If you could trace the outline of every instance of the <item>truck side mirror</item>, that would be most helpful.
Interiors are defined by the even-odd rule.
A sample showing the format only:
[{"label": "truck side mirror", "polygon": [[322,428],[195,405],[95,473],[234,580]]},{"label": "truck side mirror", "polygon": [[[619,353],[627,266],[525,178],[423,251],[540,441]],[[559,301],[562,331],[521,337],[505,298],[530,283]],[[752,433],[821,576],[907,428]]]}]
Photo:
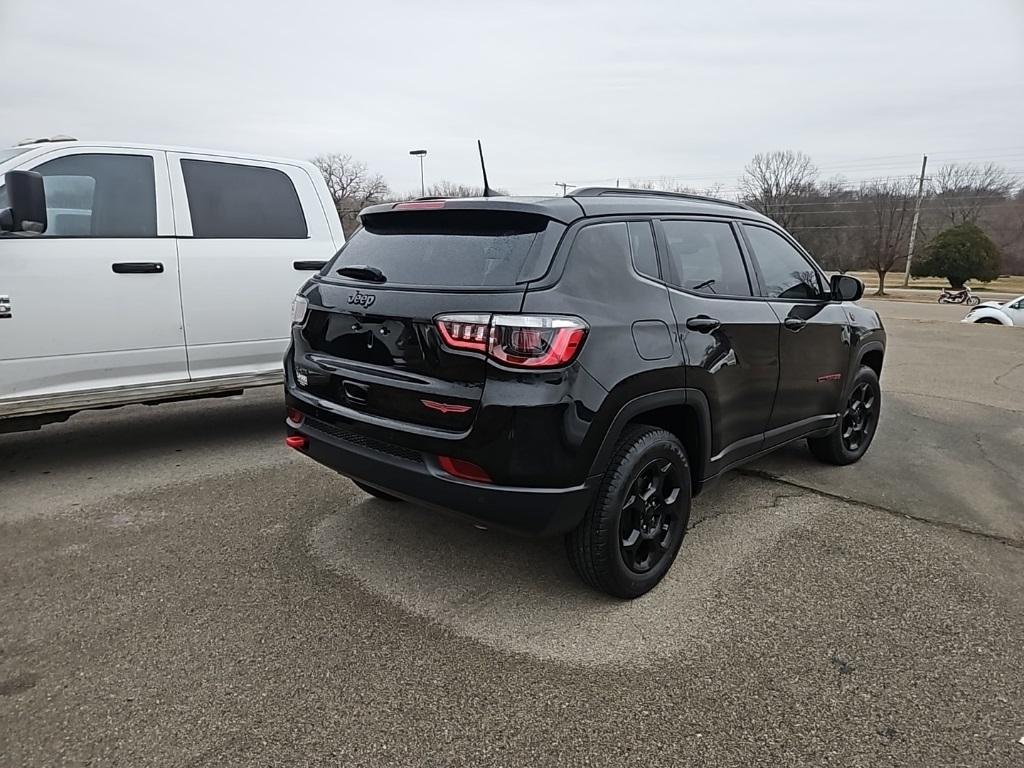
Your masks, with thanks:
[{"label": "truck side mirror", "polygon": [[864,284],[860,279],[847,275],[833,275],[830,279],[830,284],[832,299],[836,301],[857,301],[864,295]]},{"label": "truck side mirror", "polygon": [[28,171],[9,171],[3,176],[9,207],[0,210],[0,232],[21,232],[41,234],[47,230],[47,214],[43,178],[39,173]]}]

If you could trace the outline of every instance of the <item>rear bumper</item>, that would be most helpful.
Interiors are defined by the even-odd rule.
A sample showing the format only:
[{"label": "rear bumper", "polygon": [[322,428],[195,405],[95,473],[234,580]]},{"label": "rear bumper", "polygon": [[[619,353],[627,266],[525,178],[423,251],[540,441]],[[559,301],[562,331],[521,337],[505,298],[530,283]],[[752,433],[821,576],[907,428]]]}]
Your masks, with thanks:
[{"label": "rear bumper", "polygon": [[300,451],[320,463],[346,476],[363,482],[406,500],[443,511],[452,512],[481,524],[528,536],[549,536],[565,533],[578,525],[596,493],[598,480],[593,478],[583,485],[566,488],[541,488],[494,485],[460,480],[443,473],[433,456],[371,439],[342,426],[308,418],[299,425],[288,423],[287,435],[301,435],[307,438],[308,446]]}]

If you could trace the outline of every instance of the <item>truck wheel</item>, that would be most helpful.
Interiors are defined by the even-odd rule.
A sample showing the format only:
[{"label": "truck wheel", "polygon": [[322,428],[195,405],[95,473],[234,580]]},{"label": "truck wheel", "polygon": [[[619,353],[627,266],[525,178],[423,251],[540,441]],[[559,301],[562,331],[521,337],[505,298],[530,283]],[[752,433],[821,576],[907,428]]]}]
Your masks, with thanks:
[{"label": "truck wheel", "polygon": [[858,371],[852,383],[838,428],[825,437],[807,439],[811,453],[820,461],[835,465],[847,465],[858,461],[868,449],[876,431],[880,414],[881,396],[878,376],[870,367],[862,366]]},{"label": "truck wheel", "polygon": [[379,499],[390,502],[402,502],[403,500],[367,484],[353,479],[352,482],[359,488],[368,494]]},{"label": "truck wheel", "polygon": [[575,571],[589,586],[619,598],[635,598],[651,590],[663,577],[676,557],[686,531],[691,506],[691,479],[686,453],[678,439],[668,431],[644,425],[630,426],[619,441],[603,477],[596,500],[577,528],[567,534],[565,541],[569,560]]}]

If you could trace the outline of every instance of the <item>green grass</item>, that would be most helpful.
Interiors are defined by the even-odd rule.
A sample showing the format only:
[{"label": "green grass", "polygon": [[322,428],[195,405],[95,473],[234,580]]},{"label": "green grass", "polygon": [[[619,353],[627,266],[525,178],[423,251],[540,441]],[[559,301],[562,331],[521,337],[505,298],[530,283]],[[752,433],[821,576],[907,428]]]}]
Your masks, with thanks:
[{"label": "green grass", "polygon": [[[1024,294],[1024,276],[1014,276],[1002,277],[992,282],[984,283],[969,282],[971,290],[975,292],[994,292],[1012,294]],[[928,277],[924,278],[911,278],[909,288],[915,288],[937,290],[949,287],[948,281],[940,278]],[[866,271],[859,271],[849,273],[859,278],[864,282],[869,292],[877,289],[878,279],[876,272]],[[886,278],[886,290],[902,288],[903,272],[890,272]]]}]

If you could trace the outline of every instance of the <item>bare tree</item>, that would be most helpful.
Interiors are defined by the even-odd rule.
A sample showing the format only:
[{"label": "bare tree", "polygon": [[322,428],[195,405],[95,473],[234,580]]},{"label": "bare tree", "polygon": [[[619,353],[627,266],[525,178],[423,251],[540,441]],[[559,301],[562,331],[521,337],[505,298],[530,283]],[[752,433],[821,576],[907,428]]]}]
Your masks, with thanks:
[{"label": "bare tree", "polygon": [[813,192],[818,170],[809,157],[801,152],[787,150],[756,154],[744,169],[744,173],[739,180],[741,199],[755,209],[773,219],[785,228],[795,226],[801,209],[796,203]]},{"label": "bare tree", "polygon": [[632,179],[627,182],[626,187],[634,189],[669,192],[721,198],[725,195],[725,187],[720,183],[716,183],[701,189],[671,181],[669,176],[653,179]]},{"label": "bare tree", "polygon": [[1013,194],[1014,180],[1005,169],[993,163],[981,165],[952,163],[942,166],[932,179],[933,193],[946,221],[955,226],[966,222],[977,223],[987,205],[1005,201]]},{"label": "bare tree", "polygon": [[317,156],[312,161],[322,174],[340,217],[346,236],[350,235],[358,225],[358,213],[364,207],[386,200],[390,195],[390,188],[381,175],[371,173],[364,162],[353,159],[349,154],[331,153]]},{"label": "bare tree", "polygon": [[[483,187],[460,183],[449,180],[442,180],[429,186],[426,191],[427,195],[435,197],[458,198],[482,197],[484,193]],[[497,195],[505,195],[509,194],[506,190],[492,189],[492,192]]]},{"label": "bare tree", "polygon": [[854,216],[858,211],[858,195],[856,190],[851,190],[847,181],[839,176],[817,185],[814,194],[806,197],[797,223],[790,231],[823,267],[843,273],[859,268],[863,262],[863,254],[860,250]]},{"label": "bare tree", "polygon": [[898,261],[905,258],[917,188],[916,179],[897,177],[862,185],[858,193],[859,227],[861,249],[864,265],[878,273],[879,283],[876,295],[885,295],[884,290],[885,277]]},{"label": "bare tree", "polygon": [[985,208],[978,223],[997,244],[1002,254],[1003,270],[1010,274],[1024,274],[1024,190],[1013,199]]}]

